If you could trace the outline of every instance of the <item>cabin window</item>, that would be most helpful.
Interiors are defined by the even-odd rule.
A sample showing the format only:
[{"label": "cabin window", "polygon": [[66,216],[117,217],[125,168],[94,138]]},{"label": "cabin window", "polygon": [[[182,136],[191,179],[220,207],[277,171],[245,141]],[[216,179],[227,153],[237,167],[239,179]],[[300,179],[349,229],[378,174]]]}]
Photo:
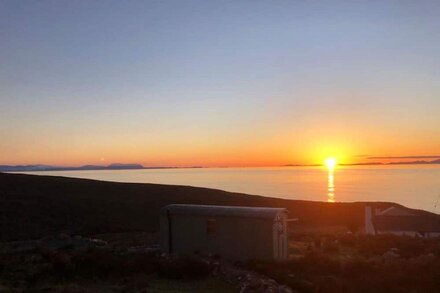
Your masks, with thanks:
[{"label": "cabin window", "polygon": [[217,223],[216,219],[207,219],[206,226],[206,231],[208,235],[216,235],[217,231]]}]

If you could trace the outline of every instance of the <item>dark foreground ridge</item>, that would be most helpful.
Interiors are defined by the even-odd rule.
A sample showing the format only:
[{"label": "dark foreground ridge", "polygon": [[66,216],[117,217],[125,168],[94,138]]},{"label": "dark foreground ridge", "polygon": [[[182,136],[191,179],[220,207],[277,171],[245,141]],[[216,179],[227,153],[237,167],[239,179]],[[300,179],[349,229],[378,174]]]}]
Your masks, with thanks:
[{"label": "dark foreground ridge", "polygon": [[[347,232],[347,227],[354,232],[362,227],[365,203],[330,203],[279,199],[184,186],[118,183],[58,177],[0,173],[0,292],[227,292],[262,293],[269,292],[292,293],[340,293],[440,292],[440,238],[403,237],[392,235],[373,236]],[[252,260],[247,262],[232,264],[208,255],[178,256],[162,254],[157,248],[157,236],[159,208],[171,203],[287,207],[292,217],[300,219],[300,225],[294,223],[289,236],[289,260],[282,262]],[[422,211],[410,210],[424,218],[439,222],[440,216]],[[378,208],[389,207],[392,203],[373,203]],[[14,242],[11,240],[39,239]],[[344,229],[334,230],[335,226]]]},{"label": "dark foreground ridge", "polygon": [[[364,203],[332,203],[280,199],[228,192],[213,189],[184,186],[149,184],[119,183],[60,177],[0,173],[0,241],[35,239],[60,233],[87,235],[102,233],[116,233],[136,231],[154,232],[158,230],[159,211],[163,206],[173,203],[252,206],[284,207],[288,209],[291,217],[300,219],[303,225],[317,225],[322,226],[343,225],[355,230],[363,225]],[[414,211],[429,217],[440,217],[424,211]],[[379,207],[388,207],[391,203],[375,203]]]}]

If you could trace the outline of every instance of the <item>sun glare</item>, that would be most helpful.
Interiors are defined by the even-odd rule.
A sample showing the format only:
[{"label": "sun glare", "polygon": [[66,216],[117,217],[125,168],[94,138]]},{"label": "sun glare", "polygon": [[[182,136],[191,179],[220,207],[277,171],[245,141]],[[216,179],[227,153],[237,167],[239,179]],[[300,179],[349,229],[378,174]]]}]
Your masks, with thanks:
[{"label": "sun glare", "polygon": [[335,158],[328,158],[325,160],[325,164],[329,170],[335,169],[333,168],[336,166],[337,162]]}]

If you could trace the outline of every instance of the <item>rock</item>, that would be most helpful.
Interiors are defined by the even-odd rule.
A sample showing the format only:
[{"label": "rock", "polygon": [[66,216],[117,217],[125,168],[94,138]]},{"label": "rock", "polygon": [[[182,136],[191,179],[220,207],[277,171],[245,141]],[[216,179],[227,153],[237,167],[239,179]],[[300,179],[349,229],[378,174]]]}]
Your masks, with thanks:
[{"label": "rock", "polygon": [[394,260],[400,257],[400,255],[398,253],[398,249],[394,248],[392,248],[390,249],[382,255],[382,257],[385,262],[389,262]]}]

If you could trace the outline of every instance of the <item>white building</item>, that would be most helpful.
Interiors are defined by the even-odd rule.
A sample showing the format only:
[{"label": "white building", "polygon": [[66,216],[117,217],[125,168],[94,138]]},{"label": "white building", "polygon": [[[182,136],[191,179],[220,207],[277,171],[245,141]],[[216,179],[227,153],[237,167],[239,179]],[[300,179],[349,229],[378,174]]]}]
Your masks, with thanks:
[{"label": "white building", "polygon": [[403,236],[424,237],[428,238],[440,236],[440,215],[431,214],[426,212],[418,213],[406,208],[398,206],[392,206],[386,209],[382,210],[369,206],[365,206],[365,233],[370,235],[389,234],[399,235]]},{"label": "white building", "polygon": [[213,254],[226,259],[235,260],[264,259],[269,260],[282,260],[288,257],[287,209],[279,208],[250,207],[191,205],[173,204],[162,208],[160,218],[160,242],[161,248],[164,252],[182,254],[206,253]]}]

